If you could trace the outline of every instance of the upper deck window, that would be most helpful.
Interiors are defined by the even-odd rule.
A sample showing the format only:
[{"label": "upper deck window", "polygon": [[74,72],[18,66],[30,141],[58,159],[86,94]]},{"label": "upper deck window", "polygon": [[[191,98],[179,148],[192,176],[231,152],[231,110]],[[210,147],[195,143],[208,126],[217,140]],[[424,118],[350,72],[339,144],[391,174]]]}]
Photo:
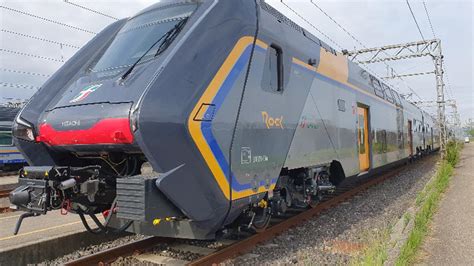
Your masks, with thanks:
[{"label": "upper deck window", "polygon": [[374,76],[370,75],[370,83],[371,85],[374,89],[376,95],[382,98],[384,97],[383,89],[382,88],[380,83]]},{"label": "upper deck window", "polygon": [[394,97],[395,102],[397,106],[402,106],[400,97],[398,93],[394,90],[392,90],[392,93]]},{"label": "upper deck window", "polygon": [[92,71],[101,71],[111,69],[126,67],[133,64],[152,46],[154,47],[145,55],[141,61],[142,63],[155,57],[159,49],[166,49],[162,44],[166,41],[167,47],[172,40],[164,36],[179,23],[190,16],[197,9],[197,4],[184,4],[182,5],[174,5],[151,10],[130,19],[117,34],[109,46],[97,61],[97,63],[92,67]]},{"label": "upper deck window", "polygon": [[393,104],[395,103],[394,97],[393,97],[391,89],[386,85],[384,84],[382,84],[382,86],[384,90],[384,98],[388,101]]}]

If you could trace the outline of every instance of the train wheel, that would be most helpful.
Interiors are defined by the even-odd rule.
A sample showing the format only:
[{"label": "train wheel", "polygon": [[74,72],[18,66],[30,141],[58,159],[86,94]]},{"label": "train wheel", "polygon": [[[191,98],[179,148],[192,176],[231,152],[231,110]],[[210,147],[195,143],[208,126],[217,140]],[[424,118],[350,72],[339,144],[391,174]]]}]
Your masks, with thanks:
[{"label": "train wheel", "polygon": [[318,195],[310,197],[308,201],[308,204],[309,208],[316,208],[314,207],[318,206],[322,199],[322,197],[319,192]]},{"label": "train wheel", "polygon": [[255,215],[252,222],[252,228],[257,232],[264,232],[270,223],[271,219],[271,208],[270,208],[266,206],[264,208],[260,207],[255,210]]}]

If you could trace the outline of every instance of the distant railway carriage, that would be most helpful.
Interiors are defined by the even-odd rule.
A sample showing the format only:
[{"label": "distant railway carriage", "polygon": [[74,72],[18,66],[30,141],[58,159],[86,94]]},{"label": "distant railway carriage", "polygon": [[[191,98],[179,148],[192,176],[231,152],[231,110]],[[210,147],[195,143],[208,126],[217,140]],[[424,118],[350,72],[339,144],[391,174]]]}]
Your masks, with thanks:
[{"label": "distant railway carriage", "polygon": [[12,133],[12,126],[14,118],[19,109],[15,108],[0,106],[0,171],[6,171],[16,169],[24,165],[26,161],[21,154],[18,149],[14,146],[13,142]]},{"label": "distant railway carriage", "polygon": [[222,228],[240,226],[263,231],[272,215],[281,215],[288,208],[303,208],[317,203],[322,195],[331,191],[346,178],[370,174],[438,148],[436,124],[416,107],[401,97],[398,93],[262,1],[234,0],[171,1],[165,0],[144,10],[132,18],[117,21],[99,33],[46,82],[16,119],[14,129],[16,143],[30,164],[20,175],[20,187],[11,194],[11,202],[35,215],[54,209],[66,208],[82,217],[102,213],[111,215],[105,225],[96,220],[99,229],[90,230],[96,232],[112,227],[137,233],[184,238],[210,239]]}]

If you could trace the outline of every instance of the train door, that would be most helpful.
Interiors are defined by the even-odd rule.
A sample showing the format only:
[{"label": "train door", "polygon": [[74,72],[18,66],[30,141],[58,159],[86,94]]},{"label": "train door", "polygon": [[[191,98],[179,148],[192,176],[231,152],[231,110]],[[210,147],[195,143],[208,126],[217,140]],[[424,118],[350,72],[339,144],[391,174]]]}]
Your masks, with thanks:
[{"label": "train door", "polygon": [[370,160],[369,137],[369,112],[368,108],[359,106],[357,107],[358,113],[358,137],[359,159],[360,171],[363,172],[368,170],[370,166]]},{"label": "train door", "polygon": [[434,138],[433,129],[431,126],[430,130],[431,128],[431,147],[429,148],[434,149]]},{"label": "train door", "polygon": [[412,125],[412,121],[410,120],[408,120],[408,142],[410,154],[410,156],[413,156],[413,140]]}]

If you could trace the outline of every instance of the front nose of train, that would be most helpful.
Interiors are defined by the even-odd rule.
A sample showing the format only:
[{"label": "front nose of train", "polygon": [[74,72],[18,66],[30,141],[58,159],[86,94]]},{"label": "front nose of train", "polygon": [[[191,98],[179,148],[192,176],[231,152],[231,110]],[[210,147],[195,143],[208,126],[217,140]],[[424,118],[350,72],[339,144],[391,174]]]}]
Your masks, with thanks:
[{"label": "front nose of train", "polygon": [[39,125],[37,141],[42,142],[50,146],[99,145],[117,145],[132,144],[134,140],[129,114],[132,103],[126,103],[115,104],[107,103],[96,103],[98,104],[81,105],[55,109],[47,112]]},{"label": "front nose of train", "polygon": [[82,147],[101,145],[111,147],[131,145],[134,143],[134,136],[133,132],[136,128],[133,118],[135,115],[131,116],[131,110],[134,100],[132,96],[126,94],[133,89],[117,85],[112,80],[108,82],[90,84],[72,85],[67,94],[63,96],[59,102],[54,106],[45,111],[39,122],[38,127],[36,141],[44,143],[51,147],[60,147],[64,148],[81,146]]}]

